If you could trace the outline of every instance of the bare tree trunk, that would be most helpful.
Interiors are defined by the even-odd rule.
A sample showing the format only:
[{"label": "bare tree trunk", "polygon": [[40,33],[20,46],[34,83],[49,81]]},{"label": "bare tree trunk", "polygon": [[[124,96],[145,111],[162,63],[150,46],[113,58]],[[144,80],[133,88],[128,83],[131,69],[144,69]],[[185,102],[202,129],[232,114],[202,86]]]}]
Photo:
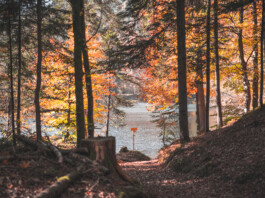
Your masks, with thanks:
[{"label": "bare tree trunk", "polygon": [[36,120],[36,127],[37,139],[39,142],[42,138],[41,129],[41,124],[40,105],[40,98],[41,80],[41,76],[42,58],[42,17],[42,0],[38,0],[37,3],[37,29],[38,47],[38,52],[37,71],[37,78],[35,94],[35,102]]},{"label": "bare tree trunk", "polygon": [[219,61],[219,56],[218,31],[218,0],[214,0],[214,37],[215,45],[214,43],[215,57],[215,71],[216,89],[216,93],[217,111],[217,127],[220,128],[223,126],[222,111],[221,97],[220,86],[220,80]]},{"label": "bare tree trunk", "polygon": [[182,0],[178,0],[176,1],[177,5],[177,10],[176,8],[177,16],[177,31],[178,53],[178,83],[179,105],[179,117],[180,135],[180,139],[182,143],[188,142],[190,141],[189,134],[188,121],[187,100],[187,94],[186,73],[186,38],[185,17],[185,2]]},{"label": "bare tree trunk", "polygon": [[83,83],[82,79],[83,75],[82,64],[82,49],[83,45],[82,26],[82,20],[81,22],[80,17],[83,1],[84,0],[71,0],[72,12],[73,23],[74,39],[74,53],[75,75],[75,85],[76,107],[76,116],[77,138],[77,147],[80,147],[81,140],[85,138],[85,125],[84,112],[83,91]]},{"label": "bare tree trunk", "polygon": [[110,116],[111,102],[111,92],[110,83],[110,79],[108,79],[109,83],[108,81],[109,91],[108,100],[107,113],[107,117],[106,132],[106,137],[110,136],[109,135],[109,130],[110,120]]},{"label": "bare tree trunk", "polygon": [[94,121],[93,116],[94,118],[93,111],[93,92],[90,67],[88,53],[88,49],[86,43],[86,37],[85,26],[86,28],[84,16],[85,15],[84,10],[84,2],[82,2],[82,7],[81,11],[82,13],[80,16],[81,23],[82,27],[82,35],[83,41],[82,50],[84,63],[85,73],[86,86],[87,96],[87,102],[88,100],[87,109],[87,122],[88,134],[90,138],[94,137]]},{"label": "bare tree trunk", "polygon": [[261,63],[261,72],[260,77],[261,75],[260,84],[260,105],[262,108],[263,104],[263,82],[264,66],[264,59],[263,61],[264,55],[264,33],[265,17],[265,0],[262,0],[262,16],[261,33],[260,39],[261,51],[261,57],[260,55]]},{"label": "bare tree trunk", "polygon": [[[70,91],[71,85],[71,75],[69,74],[68,91],[68,100],[67,98],[68,102],[68,106],[67,117],[67,131],[65,136],[65,140],[67,140],[69,138],[70,134],[70,129],[69,131],[71,124],[71,89]],[[68,74],[69,72],[69,71],[68,69]]]},{"label": "bare tree trunk", "polygon": [[[8,29],[9,41],[9,53],[10,63],[9,68],[10,86],[10,97],[11,101],[10,105],[11,115],[11,125],[13,140],[13,145],[16,146],[15,131],[14,111],[14,98],[13,81],[13,67],[12,46],[12,35],[11,28],[12,30],[11,23],[11,17],[12,15],[10,11],[9,13]],[[8,8],[11,9],[13,8]]]},{"label": "bare tree trunk", "polygon": [[201,52],[200,49],[199,49],[197,53],[197,61],[196,72],[196,76],[197,96],[197,107],[198,113],[197,117],[198,123],[198,133],[200,133],[204,132],[206,127],[205,126],[206,123],[205,118],[206,118],[205,113],[205,100],[204,96],[203,79],[203,69]]},{"label": "bare tree trunk", "polygon": [[[243,83],[245,98],[245,107],[244,112],[247,113],[250,109],[250,102],[251,98],[250,91],[250,84],[248,79],[247,64],[245,60],[244,55],[243,38],[242,29],[240,26],[238,34],[238,40],[239,56],[241,64],[243,75]],[[244,20],[243,16],[244,12],[244,8],[242,7],[241,7],[239,12],[239,16],[240,24],[243,24],[243,20]]]},{"label": "bare tree trunk", "polygon": [[257,106],[258,108],[258,91],[259,77],[258,60],[258,44],[257,27],[257,15],[256,0],[254,0],[252,4],[253,9],[252,13],[253,17],[253,71],[254,69],[253,78],[253,87],[252,85],[253,91],[253,97],[252,104],[254,110]]},{"label": "bare tree trunk", "polygon": [[209,132],[209,116],[210,98],[210,57],[210,27],[211,13],[211,0],[208,0],[207,11],[207,21],[206,28],[207,38],[206,43],[207,47],[206,56],[206,110],[205,115],[206,113],[206,120],[205,118],[206,124],[206,132]]},{"label": "bare tree trunk", "polygon": [[21,43],[21,0],[19,0],[19,11],[18,28],[18,76],[17,99],[17,134],[20,135],[21,133],[21,66],[22,62]]}]

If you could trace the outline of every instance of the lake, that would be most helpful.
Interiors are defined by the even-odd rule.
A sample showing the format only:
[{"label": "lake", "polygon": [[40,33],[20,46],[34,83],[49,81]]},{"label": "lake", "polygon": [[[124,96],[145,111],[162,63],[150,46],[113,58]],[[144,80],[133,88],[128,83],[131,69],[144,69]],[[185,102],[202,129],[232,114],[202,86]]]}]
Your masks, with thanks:
[{"label": "lake", "polygon": [[[130,128],[138,128],[135,137],[135,150],[137,150],[152,158],[156,157],[159,150],[163,147],[162,139],[163,138],[159,137],[161,130],[160,128],[156,127],[156,123],[150,122],[155,118],[152,118],[153,113],[147,110],[148,105],[147,103],[139,102],[140,103],[135,103],[133,107],[127,108],[119,108],[126,113],[125,122],[126,126],[122,127],[114,128],[116,127],[110,127],[109,135],[116,137],[116,153],[120,150],[121,147],[125,146],[132,151],[133,147],[133,133]],[[190,136],[192,137],[197,135],[196,110],[196,104],[188,104],[189,120],[189,124]],[[49,136],[50,135],[59,131],[57,129],[50,127],[43,127],[43,131],[48,131]],[[35,120],[30,118],[28,122],[31,126],[30,127],[31,131],[35,131]],[[7,122],[7,120],[1,119],[2,123]],[[95,132],[99,133],[100,129]],[[0,139],[2,135],[0,132]]]},{"label": "lake", "polygon": [[[118,152],[122,146],[127,146],[128,150],[133,150],[133,133],[130,128],[138,128],[138,129],[135,135],[135,149],[143,153],[152,158],[156,157],[158,152],[163,146],[162,140],[159,136],[161,129],[156,127],[156,123],[152,123],[152,117],[153,113],[147,110],[148,104],[144,103],[135,103],[133,107],[127,108],[119,108],[127,114],[125,120],[126,126],[117,128],[113,127],[110,127],[109,135],[116,137],[116,152]],[[189,104],[188,108],[189,114],[189,122],[190,136],[196,136],[197,129],[196,118],[196,104]]]}]

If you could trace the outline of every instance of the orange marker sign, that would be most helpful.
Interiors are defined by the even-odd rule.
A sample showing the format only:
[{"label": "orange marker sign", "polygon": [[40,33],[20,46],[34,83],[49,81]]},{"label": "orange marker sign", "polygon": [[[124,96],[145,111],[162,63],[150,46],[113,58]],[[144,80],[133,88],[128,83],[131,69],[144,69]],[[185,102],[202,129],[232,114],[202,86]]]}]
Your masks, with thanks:
[{"label": "orange marker sign", "polygon": [[131,130],[133,133],[133,150],[135,150],[135,142],[134,138],[137,130],[139,128],[131,128]]},{"label": "orange marker sign", "polygon": [[138,128],[131,128],[131,132],[132,130],[135,134]]}]

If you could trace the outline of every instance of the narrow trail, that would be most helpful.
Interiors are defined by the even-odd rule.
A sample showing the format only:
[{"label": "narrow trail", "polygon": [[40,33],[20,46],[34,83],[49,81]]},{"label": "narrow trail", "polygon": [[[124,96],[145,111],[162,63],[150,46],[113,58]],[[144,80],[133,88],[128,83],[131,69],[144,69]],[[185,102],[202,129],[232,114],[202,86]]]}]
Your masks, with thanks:
[{"label": "narrow trail", "polygon": [[[144,188],[144,189],[150,196],[151,197],[156,197],[160,198],[165,197],[171,198],[178,196],[181,191],[182,188],[178,188],[177,186],[183,185],[183,181],[180,179],[177,180],[176,176],[173,171],[169,171],[161,166],[157,159],[152,159],[154,160],[146,161],[128,162],[124,162],[120,163],[120,166],[125,170],[128,175],[135,179],[139,181]],[[188,184],[187,181],[186,184]]]},{"label": "narrow trail", "polygon": [[[265,198],[265,109],[259,109],[249,113],[230,125],[218,130],[193,138],[191,142],[184,145],[173,144],[162,151],[163,155],[155,159],[149,161],[121,162],[120,164],[127,174],[140,182],[145,192],[151,196],[148,197],[167,198],[180,198],[225,197],[230,197]],[[166,156],[170,156],[167,154],[172,154],[168,160],[167,167],[159,162]]]}]

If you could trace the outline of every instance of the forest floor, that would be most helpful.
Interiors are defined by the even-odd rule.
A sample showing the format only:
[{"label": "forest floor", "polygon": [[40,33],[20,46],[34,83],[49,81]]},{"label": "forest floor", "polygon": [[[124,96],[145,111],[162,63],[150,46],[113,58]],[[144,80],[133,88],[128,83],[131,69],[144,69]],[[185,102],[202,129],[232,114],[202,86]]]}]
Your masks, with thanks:
[{"label": "forest floor", "polygon": [[[105,174],[97,170],[89,168],[64,191],[61,197],[65,198],[72,197],[117,197],[121,198],[130,197],[148,197],[152,198],[181,197],[253,197],[257,198],[265,197],[265,109],[259,109],[244,116],[239,120],[232,124],[221,129],[193,138],[191,142],[183,145],[176,142],[161,151],[156,159],[144,161],[134,161],[146,158],[138,153],[128,152],[129,159],[126,163],[126,156],[122,154],[117,156],[119,164],[128,175],[139,182],[136,186],[119,178],[116,174]],[[12,147],[7,145],[0,148],[0,197],[34,197],[45,189],[58,181],[67,174],[71,172],[81,163],[77,161],[58,163],[56,156],[51,153],[37,150],[19,143],[14,158]],[[6,156],[10,156],[10,159],[1,160]],[[70,156],[64,155],[66,157],[70,158]],[[141,192],[144,191],[145,195]]]},{"label": "forest floor", "polygon": [[221,129],[213,131],[207,134],[204,134],[192,139],[189,144],[181,145],[177,142],[159,152],[158,158],[149,161],[127,162],[121,162],[120,164],[127,174],[141,182],[146,192],[151,197],[165,198],[188,197],[246,197],[261,198],[265,197],[265,109],[260,109],[244,116],[239,120]]}]

